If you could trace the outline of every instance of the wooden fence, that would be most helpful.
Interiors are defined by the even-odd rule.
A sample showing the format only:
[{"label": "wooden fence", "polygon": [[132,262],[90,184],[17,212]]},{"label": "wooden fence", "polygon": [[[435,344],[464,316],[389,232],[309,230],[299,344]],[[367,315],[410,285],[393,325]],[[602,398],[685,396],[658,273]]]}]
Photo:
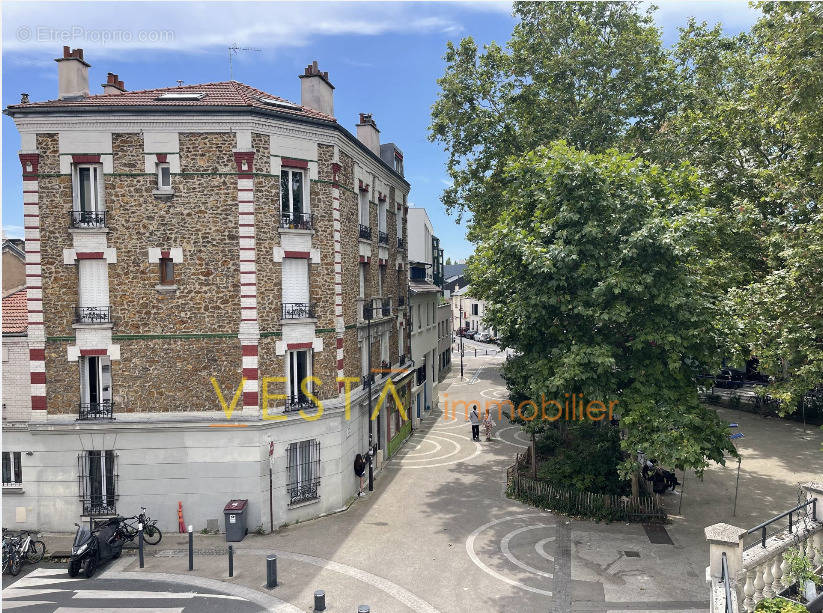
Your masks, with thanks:
[{"label": "wooden fence", "polygon": [[631,497],[595,493],[563,488],[522,474],[521,471],[525,464],[525,454],[517,456],[515,463],[507,469],[507,492],[508,496],[539,508],[562,514],[609,521],[623,521],[653,523],[663,523],[668,519],[658,495]]}]

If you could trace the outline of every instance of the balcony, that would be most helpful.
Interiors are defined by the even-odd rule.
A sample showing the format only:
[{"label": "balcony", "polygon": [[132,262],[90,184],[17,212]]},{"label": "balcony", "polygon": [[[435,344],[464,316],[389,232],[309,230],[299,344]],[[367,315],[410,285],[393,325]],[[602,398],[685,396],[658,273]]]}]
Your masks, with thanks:
[{"label": "balcony", "polygon": [[405,364],[407,359],[405,354],[401,354],[399,357],[398,361],[398,365],[402,367]]},{"label": "balcony", "polygon": [[303,410],[316,410],[316,404],[305,395],[301,393],[294,395],[290,395],[285,398],[284,405],[284,412],[288,413]]},{"label": "balcony", "polygon": [[399,236],[397,238],[397,248],[400,249],[404,248],[405,244],[405,242],[403,238]]},{"label": "balcony", "polygon": [[370,240],[372,236],[370,227],[362,224],[359,224],[359,239]]},{"label": "balcony", "polygon": [[314,318],[316,317],[315,312],[316,303],[282,303],[282,319],[297,319]]},{"label": "balcony", "polygon": [[283,229],[314,230],[315,226],[315,222],[314,215],[309,213],[281,213],[279,228]]},{"label": "balcony", "polygon": [[103,402],[99,402],[79,403],[78,407],[79,409],[78,420],[96,420],[105,419],[114,420],[113,411],[114,403],[110,401]]},{"label": "balcony", "polygon": [[398,306],[400,307],[404,307],[405,305],[405,296],[403,295],[399,295],[398,298]]},{"label": "balcony", "polygon": [[382,230],[378,232],[378,243],[384,245],[388,245],[388,233]]},{"label": "balcony", "polygon": [[88,228],[106,228],[106,211],[86,211],[74,210],[70,212],[70,227],[81,229]]},{"label": "balcony", "polygon": [[74,324],[111,324],[111,306],[100,306],[84,307],[74,306]]}]

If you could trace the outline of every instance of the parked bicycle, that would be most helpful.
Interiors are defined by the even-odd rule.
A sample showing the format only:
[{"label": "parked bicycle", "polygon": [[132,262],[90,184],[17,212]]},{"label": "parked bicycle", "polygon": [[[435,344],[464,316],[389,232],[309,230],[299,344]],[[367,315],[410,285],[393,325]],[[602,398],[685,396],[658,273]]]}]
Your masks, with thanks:
[{"label": "parked bicycle", "polygon": [[23,562],[28,562],[34,564],[38,563],[43,559],[45,552],[45,544],[42,540],[37,540],[33,538],[37,533],[25,530],[14,536],[4,534],[2,542],[2,573],[8,572],[14,576],[18,574]]},{"label": "parked bicycle", "polygon": [[162,532],[156,525],[157,521],[150,518],[146,513],[146,508],[141,506],[141,512],[137,515],[130,517],[124,518],[120,528],[125,539],[131,541],[137,537],[139,524],[143,524],[143,534],[144,542],[150,545],[156,545],[162,540]]}]

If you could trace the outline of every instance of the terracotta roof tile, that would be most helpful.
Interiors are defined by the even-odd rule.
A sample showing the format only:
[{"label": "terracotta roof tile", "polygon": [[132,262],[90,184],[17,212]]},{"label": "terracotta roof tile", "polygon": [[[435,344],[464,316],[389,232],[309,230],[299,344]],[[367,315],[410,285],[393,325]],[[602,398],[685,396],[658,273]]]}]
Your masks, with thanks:
[{"label": "terracotta roof tile", "polygon": [[[258,108],[293,114],[299,116],[335,122],[335,117],[304,107],[245,84],[235,81],[219,82],[135,91],[128,91],[122,94],[107,94],[95,95],[69,100],[55,100],[12,105],[7,108],[12,111],[43,108],[102,107],[156,106],[161,108],[176,107],[188,107],[233,106]],[[185,93],[205,93],[202,98],[195,100],[169,100],[157,99],[162,94],[183,94]],[[261,99],[272,100],[279,104],[264,103]]]},{"label": "terracotta roof tile", "polygon": [[27,303],[27,292],[25,288],[7,296],[2,299],[2,333],[23,333],[27,331],[27,322],[28,318]]}]

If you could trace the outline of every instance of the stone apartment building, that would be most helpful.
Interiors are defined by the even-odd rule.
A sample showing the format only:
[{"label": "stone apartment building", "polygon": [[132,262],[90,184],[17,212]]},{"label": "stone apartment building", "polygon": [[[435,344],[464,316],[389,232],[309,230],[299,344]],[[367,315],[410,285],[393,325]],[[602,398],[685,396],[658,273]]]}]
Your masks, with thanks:
[{"label": "stone apartment building", "polygon": [[[352,468],[355,455],[375,446],[377,468],[408,432],[403,416],[409,405],[412,372],[398,367],[408,357],[406,220],[409,184],[403,177],[403,153],[392,143],[383,144],[373,117],[362,113],[354,136],[334,119],[334,86],[314,62],[300,77],[300,105],[234,80],[129,92],[117,75],[109,74],[100,96],[89,94],[89,67],[81,49],[65,49],[58,61],[59,98],[43,102],[22,101],[7,108],[21,135],[30,368],[30,421],[4,433],[4,448],[23,451],[22,486],[3,500],[4,526],[65,530],[81,517],[133,512],[145,504],[162,529],[176,529],[178,501],[183,504],[184,520],[198,529],[223,522],[222,508],[229,499],[248,498],[248,525],[265,529],[340,509],[359,486]],[[375,421],[367,418],[390,380],[401,406],[389,392]]]}]

